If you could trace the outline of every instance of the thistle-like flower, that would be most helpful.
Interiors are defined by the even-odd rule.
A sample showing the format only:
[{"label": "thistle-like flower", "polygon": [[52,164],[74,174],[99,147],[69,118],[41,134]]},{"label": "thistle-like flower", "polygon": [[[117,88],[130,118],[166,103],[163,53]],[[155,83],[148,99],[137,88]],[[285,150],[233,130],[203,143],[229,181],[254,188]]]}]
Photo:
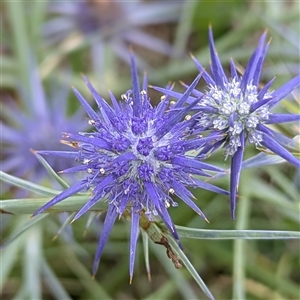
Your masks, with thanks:
[{"label": "thistle-like flower", "polygon": [[[94,1],[80,0],[82,1],[51,2],[48,7],[48,11],[53,17],[43,25],[43,31],[49,45],[61,41],[76,35],[81,35],[86,38],[88,36],[93,36],[93,42],[91,45],[91,57],[98,61],[106,47],[118,57],[129,64],[128,44],[139,45],[150,50],[169,56],[175,51],[168,43],[159,38],[145,32],[142,27],[177,22],[182,8],[182,3],[178,1],[171,3],[164,1],[156,1],[152,3],[138,0],[132,1],[118,1],[114,0],[106,1]],[[144,67],[146,64],[141,57],[137,57],[137,61],[138,67]],[[105,65],[102,57],[101,65]]]},{"label": "thistle-like flower", "polygon": [[[0,124],[1,130],[1,169],[16,176],[40,182],[49,176],[46,170],[31,152],[30,149],[40,149],[42,148],[59,147],[60,151],[68,148],[58,142],[61,135],[62,130],[67,131],[73,129],[86,128],[83,118],[84,114],[80,111],[70,116],[67,114],[68,100],[68,95],[64,88],[59,88],[47,99],[37,71],[37,67],[31,60],[32,66],[32,72],[28,74],[30,81],[30,91],[23,89],[20,96],[21,102],[19,106],[14,101],[6,101],[1,107],[1,120]],[[72,166],[70,162],[63,162],[57,163],[58,159],[54,157],[49,161],[56,171]]]},{"label": "thistle-like flower", "polygon": [[[193,109],[197,112],[198,118],[194,128],[195,133],[205,131],[209,132],[208,137],[216,135],[224,135],[222,139],[214,143],[210,143],[203,147],[199,153],[199,156],[204,156],[217,150],[218,148],[223,147],[225,151],[225,158],[231,157],[230,191],[231,209],[232,218],[235,219],[236,197],[243,158],[244,149],[246,141],[258,147],[265,147],[283,158],[295,166],[300,167],[300,162],[282,146],[287,138],[283,137],[265,125],[269,124],[273,124],[296,121],[300,121],[300,115],[286,114],[276,114],[271,112],[271,108],[277,104],[292,91],[300,85],[300,74],[285,84],[277,90],[268,92],[275,78],[271,80],[262,88],[258,87],[263,64],[269,43],[265,44],[266,31],[261,37],[257,47],[252,56],[242,76],[238,75],[233,59],[230,63],[231,69],[231,77],[227,78],[215,49],[212,30],[210,27],[209,32],[209,41],[211,60],[211,77],[204,69],[200,63],[193,57],[192,57],[199,71],[203,73],[203,77],[207,84],[206,91],[202,92],[196,90],[192,93],[201,99]],[[164,92],[179,99],[182,94],[157,88],[157,90]],[[194,97],[189,97],[188,102],[194,101]]]},{"label": "thistle-like flower", "polygon": [[138,235],[140,215],[144,214],[152,222],[159,216],[178,242],[179,240],[177,233],[168,211],[168,206],[178,206],[171,196],[176,195],[180,198],[205,220],[207,218],[193,201],[194,197],[187,187],[196,188],[198,187],[228,195],[228,192],[196,178],[192,175],[210,176],[207,171],[223,172],[222,169],[200,161],[193,156],[189,156],[187,152],[197,150],[210,140],[217,140],[223,136],[217,136],[205,138],[194,137],[190,135],[190,127],[196,119],[186,114],[196,103],[183,107],[190,93],[195,87],[201,76],[199,75],[172,109],[169,109],[169,97],[164,97],[157,107],[152,107],[147,91],[147,79],[145,74],[142,90],[140,88],[137,71],[133,55],[131,55],[132,90],[121,96],[122,101],[118,102],[110,92],[111,107],[94,89],[86,77],[84,79],[99,108],[99,114],[95,112],[78,91],[74,89],[75,94],[89,116],[89,124],[95,127],[95,132],[77,134],[63,133],[63,139],[77,150],[69,152],[49,151],[38,151],[43,155],[53,155],[76,159],[81,165],[63,171],[65,173],[82,171],[86,173],[85,179],[73,185],[64,191],[34,213],[36,215],[46,210],[57,203],[80,191],[92,189],[92,195],[90,199],[75,216],[74,220],[78,219],[100,200],[108,201],[108,209],[95,257],[92,274],[96,273],[102,252],[114,223],[116,219],[124,214],[131,218],[130,259],[130,281],[133,275],[134,260]]}]

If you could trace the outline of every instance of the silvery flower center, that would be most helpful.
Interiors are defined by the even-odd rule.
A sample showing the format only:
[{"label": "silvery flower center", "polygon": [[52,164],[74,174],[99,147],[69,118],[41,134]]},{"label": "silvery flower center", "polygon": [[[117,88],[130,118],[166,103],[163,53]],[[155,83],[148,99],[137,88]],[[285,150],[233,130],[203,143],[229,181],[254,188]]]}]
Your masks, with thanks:
[{"label": "silvery flower center", "polygon": [[[224,131],[229,136],[225,147],[226,149],[226,156],[234,154],[239,146],[241,146],[240,135],[244,130],[249,141],[249,142],[259,145],[262,140],[262,137],[260,132],[256,130],[257,125],[267,120],[269,115],[269,110],[268,106],[263,106],[251,112],[251,106],[258,101],[258,91],[257,86],[255,86],[250,83],[243,90],[240,88],[241,82],[234,79],[228,83],[224,83],[224,88],[210,85],[209,90],[199,104],[202,106],[212,107],[217,109],[218,113],[208,113],[204,112],[199,121],[200,126],[207,128]],[[263,99],[270,98],[270,93],[266,93]]]}]

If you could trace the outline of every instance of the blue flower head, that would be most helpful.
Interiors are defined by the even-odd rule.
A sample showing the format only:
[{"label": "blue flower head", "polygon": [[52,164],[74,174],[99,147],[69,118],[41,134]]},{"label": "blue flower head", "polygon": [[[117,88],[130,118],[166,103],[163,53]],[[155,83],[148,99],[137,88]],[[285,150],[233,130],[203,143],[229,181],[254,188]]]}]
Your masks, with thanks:
[{"label": "blue flower head", "polygon": [[[1,166],[2,170],[16,176],[40,182],[49,176],[47,172],[29,149],[35,149],[59,147],[60,150],[67,149],[65,145],[58,143],[62,131],[72,130],[86,127],[83,121],[83,113],[80,111],[72,115],[68,115],[67,111],[68,103],[68,95],[65,90],[60,88],[56,89],[54,94],[47,99],[37,71],[37,67],[32,60],[32,70],[29,75],[30,83],[30,92],[24,88],[21,92],[21,102],[19,106],[11,101],[6,101],[1,108],[3,113],[2,121],[0,123],[1,129]],[[58,162],[58,158],[52,157],[50,161],[53,168],[57,171],[71,166],[71,162]]]},{"label": "blue flower head", "polygon": [[[283,158],[295,166],[300,167],[300,162],[282,146],[287,139],[266,126],[268,124],[272,124],[296,121],[300,121],[300,115],[286,114],[276,114],[271,112],[271,108],[279,102],[292,91],[300,85],[300,74],[275,91],[268,92],[275,78],[271,80],[261,89],[259,82],[263,64],[269,44],[265,44],[266,31],[261,37],[257,47],[250,59],[243,75],[238,75],[233,59],[230,63],[231,71],[231,77],[227,78],[215,49],[212,30],[210,27],[209,32],[209,41],[211,60],[211,75],[205,71],[201,64],[193,57],[192,57],[199,71],[203,73],[203,77],[207,84],[206,91],[202,92],[195,90],[192,92],[201,99],[193,109],[197,112],[198,118],[194,128],[195,133],[208,132],[208,136],[221,135],[223,134],[223,138],[213,143],[209,143],[201,149],[199,155],[204,156],[215,151],[221,147],[225,150],[225,157],[231,156],[231,176],[230,190],[231,210],[232,218],[235,219],[236,197],[246,141],[258,147],[265,147]],[[157,89],[177,98],[181,98],[181,94],[159,88]],[[194,97],[189,97],[188,102],[193,101]]]},{"label": "blue flower head", "polygon": [[[179,0],[171,3],[167,1],[156,1],[152,3],[139,0],[131,1],[118,1],[114,0],[106,1],[94,1],[80,0],[82,1],[50,2],[48,8],[48,12],[52,13],[52,17],[44,24],[43,29],[48,44],[52,44],[60,41],[64,41],[69,38],[71,39],[76,35],[93,36],[93,41],[90,45],[92,50],[92,57],[102,57],[101,53],[105,50],[105,46],[118,57],[129,64],[128,53],[128,44],[139,45],[150,50],[169,56],[175,54],[175,50],[166,42],[159,38],[145,32],[142,27],[177,22],[182,8],[182,4]],[[146,66],[146,62],[138,55],[137,60],[138,67]],[[105,65],[103,61],[101,65]]]},{"label": "blue flower head", "polygon": [[88,79],[84,79],[98,106],[99,113],[95,112],[78,91],[74,89],[75,94],[89,116],[89,124],[95,127],[93,133],[64,133],[63,137],[66,142],[75,147],[76,151],[65,152],[53,151],[39,151],[44,155],[52,155],[76,159],[80,165],[64,171],[64,173],[82,171],[86,173],[85,179],[73,185],[64,191],[34,213],[36,215],[46,210],[55,204],[80,191],[92,189],[92,195],[90,199],[75,216],[74,221],[84,214],[97,202],[104,199],[108,202],[108,209],[95,257],[93,273],[96,273],[102,252],[114,223],[116,219],[124,214],[131,217],[130,260],[130,279],[133,275],[134,261],[141,213],[145,214],[150,221],[154,221],[159,215],[175,238],[179,241],[174,225],[168,212],[168,207],[178,205],[171,197],[174,193],[180,198],[198,214],[206,220],[205,214],[193,203],[194,196],[186,187],[195,188],[199,187],[219,193],[228,194],[227,192],[210,184],[197,179],[194,175],[210,176],[206,171],[224,171],[219,168],[200,161],[193,156],[188,155],[188,151],[197,150],[209,141],[223,138],[219,136],[204,138],[195,137],[190,135],[190,128],[196,119],[186,114],[197,103],[195,102],[185,107],[183,106],[191,92],[199,81],[201,73],[195,80],[179,101],[170,109],[169,104],[169,96],[163,96],[161,101],[157,107],[153,107],[148,96],[146,74],[141,90],[134,58],[132,53],[131,62],[132,90],[121,96],[122,100],[118,102],[110,92],[112,107],[94,90]]}]

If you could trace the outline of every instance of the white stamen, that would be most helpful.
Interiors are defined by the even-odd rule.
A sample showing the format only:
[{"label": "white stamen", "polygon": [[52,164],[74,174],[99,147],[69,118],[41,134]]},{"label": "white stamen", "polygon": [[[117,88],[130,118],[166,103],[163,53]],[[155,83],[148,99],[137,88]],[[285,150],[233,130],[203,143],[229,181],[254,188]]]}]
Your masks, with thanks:
[{"label": "white stamen", "polygon": [[170,188],[169,191],[170,194],[174,194],[175,192],[176,191],[172,188]]}]

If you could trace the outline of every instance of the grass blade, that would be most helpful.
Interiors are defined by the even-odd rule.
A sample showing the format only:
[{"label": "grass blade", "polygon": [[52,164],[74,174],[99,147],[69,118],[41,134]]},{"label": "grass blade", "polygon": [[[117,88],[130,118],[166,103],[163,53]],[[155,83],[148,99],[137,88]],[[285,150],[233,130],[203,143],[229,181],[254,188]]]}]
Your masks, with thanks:
[{"label": "grass blade", "polygon": [[176,226],[177,231],[180,237],[183,237],[197,239],[212,239],[225,240],[246,239],[250,239],[250,240],[254,239],[258,240],[263,239],[300,239],[300,232],[296,231],[287,231],[265,230],[215,230],[199,229],[180,226]]},{"label": "grass blade", "polygon": [[[32,214],[38,209],[52,199],[50,198],[22,198],[22,199],[0,200],[0,209],[2,213],[19,214]],[[84,196],[74,196],[66,199],[45,211],[45,213],[75,212],[79,210],[89,199],[89,195]],[[100,212],[107,210],[107,203],[101,199],[99,202],[94,205],[91,209],[91,211],[95,211]]]},{"label": "grass blade", "polygon": [[214,298],[208,287],[206,285],[193,266],[187,257],[184,253],[180,248],[175,240],[170,236],[168,239],[171,246],[173,248],[180,258],[189,272],[202,290],[209,299],[213,300]]},{"label": "grass blade", "polygon": [[0,171],[0,181],[6,182],[7,183],[24,189],[32,192],[46,197],[49,196],[54,196],[58,194],[60,192],[42,186],[20,178],[10,175],[2,171]]},{"label": "grass blade", "polygon": [[0,249],[1,249],[8,246],[10,244],[16,239],[23,233],[29,229],[33,226],[38,223],[50,215],[48,214],[42,214],[30,220],[18,228],[4,243],[0,245]]},{"label": "grass blade", "polygon": [[49,287],[52,293],[55,297],[57,299],[71,300],[72,299],[68,294],[67,292],[61,284],[60,282],[49,266],[45,259],[43,257],[41,264],[42,272],[45,277],[47,284]]},{"label": "grass blade", "polygon": [[65,189],[69,187],[69,185],[59,176],[58,175],[52,168],[44,158],[35,151],[32,151],[33,153],[39,161],[45,168],[51,177],[58,182],[61,186],[61,187]]}]

